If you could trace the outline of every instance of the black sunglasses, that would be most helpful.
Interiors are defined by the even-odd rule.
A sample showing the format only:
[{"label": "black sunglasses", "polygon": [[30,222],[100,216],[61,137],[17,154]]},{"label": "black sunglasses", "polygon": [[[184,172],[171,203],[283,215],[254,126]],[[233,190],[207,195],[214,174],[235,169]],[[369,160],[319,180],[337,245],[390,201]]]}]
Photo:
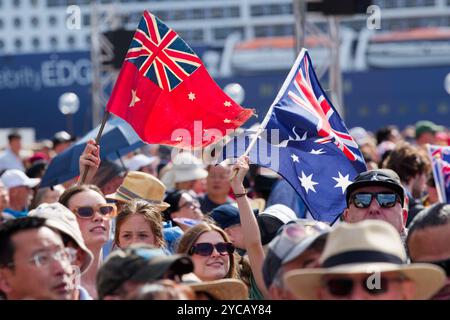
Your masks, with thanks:
[{"label": "black sunglasses", "polygon": [[367,192],[363,193],[358,193],[352,196],[352,201],[356,208],[365,208],[369,207],[374,197],[376,197],[378,204],[383,208],[389,208],[394,207],[397,201],[400,202],[398,195],[394,193],[370,193]]},{"label": "black sunglasses", "polygon": [[[356,280],[348,278],[332,278],[324,281],[324,287],[333,295],[337,297],[342,297],[349,296],[353,292]],[[371,283],[369,277],[365,277],[359,280],[362,287],[368,293],[372,295],[379,295],[388,292],[390,283],[393,282],[400,282],[406,279],[403,277],[394,278],[380,277],[379,286],[372,287],[367,284]]]},{"label": "black sunglasses", "polygon": [[116,206],[113,204],[101,204],[103,205],[91,206],[86,206],[76,207],[73,211],[79,218],[86,219],[92,218],[95,214],[95,212],[99,212],[102,216],[109,218],[114,216],[116,212]]},{"label": "black sunglasses", "polygon": [[190,251],[189,252],[190,255],[197,254],[201,256],[209,256],[213,253],[214,249],[215,248],[219,254],[224,255],[231,254],[234,252],[235,248],[233,244],[228,242],[221,242],[216,244],[208,243],[198,243],[191,247]]},{"label": "black sunglasses", "polygon": [[450,278],[450,259],[446,260],[436,261],[429,262],[425,262],[427,263],[430,263],[440,267],[444,270],[448,278],[449,276]]}]

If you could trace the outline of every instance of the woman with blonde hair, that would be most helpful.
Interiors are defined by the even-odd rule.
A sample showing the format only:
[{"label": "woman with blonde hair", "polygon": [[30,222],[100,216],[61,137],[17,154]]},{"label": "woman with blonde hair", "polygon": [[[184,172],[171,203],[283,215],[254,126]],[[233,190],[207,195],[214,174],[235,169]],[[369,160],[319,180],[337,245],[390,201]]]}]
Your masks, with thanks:
[{"label": "woman with blonde hair", "polygon": [[159,209],[146,201],[137,199],[136,199],[124,205],[122,209],[116,218],[116,225],[114,241],[115,245],[120,248],[124,248],[136,243],[144,243],[152,245],[158,248],[165,248],[165,241],[163,235],[162,217]]},{"label": "woman with blonde hair", "polygon": [[230,241],[228,236],[223,229],[211,223],[203,222],[191,227],[181,238],[178,247],[177,253],[189,255],[193,261],[194,267],[194,273],[201,281],[210,281],[228,278],[238,278],[238,275],[235,254],[234,256],[235,247]]}]

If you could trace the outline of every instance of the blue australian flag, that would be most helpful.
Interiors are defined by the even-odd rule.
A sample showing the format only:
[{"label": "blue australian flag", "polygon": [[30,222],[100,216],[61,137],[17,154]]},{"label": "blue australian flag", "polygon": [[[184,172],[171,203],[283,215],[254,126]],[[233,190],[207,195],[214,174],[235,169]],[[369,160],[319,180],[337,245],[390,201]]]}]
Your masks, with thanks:
[{"label": "blue australian flag", "polygon": [[225,146],[219,160],[238,157],[244,153],[249,143],[254,137],[258,136],[256,143],[249,153],[250,162],[267,167],[277,172],[286,179],[302,198],[314,219],[332,224],[337,220],[345,208],[345,192],[347,187],[354,179],[358,173],[366,170],[366,165],[356,143],[350,135],[344,123],[326,95],[319,82],[312,66],[311,60],[306,49],[303,49],[296,61],[261,125],[261,129],[250,129],[232,139]]}]

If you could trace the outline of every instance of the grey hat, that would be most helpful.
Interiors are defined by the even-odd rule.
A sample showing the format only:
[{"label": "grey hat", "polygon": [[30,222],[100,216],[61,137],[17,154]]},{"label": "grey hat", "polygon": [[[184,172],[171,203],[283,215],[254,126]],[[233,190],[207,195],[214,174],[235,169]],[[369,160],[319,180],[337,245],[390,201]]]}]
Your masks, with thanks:
[{"label": "grey hat", "polygon": [[303,219],[298,219],[295,221],[284,225],[280,230],[278,235],[270,242],[268,251],[263,264],[263,278],[267,288],[269,288],[281,266],[295,259],[307,250],[314,243],[320,239],[325,239],[326,235],[331,231],[331,227],[323,222]]},{"label": "grey hat", "polygon": [[28,215],[44,218],[46,219],[46,225],[59,231],[71,237],[76,243],[85,253],[83,262],[80,270],[83,274],[89,267],[93,260],[93,255],[89,249],[87,248],[82,236],[75,214],[70,211],[67,207],[59,203],[43,203],[33,210],[30,211]]}]

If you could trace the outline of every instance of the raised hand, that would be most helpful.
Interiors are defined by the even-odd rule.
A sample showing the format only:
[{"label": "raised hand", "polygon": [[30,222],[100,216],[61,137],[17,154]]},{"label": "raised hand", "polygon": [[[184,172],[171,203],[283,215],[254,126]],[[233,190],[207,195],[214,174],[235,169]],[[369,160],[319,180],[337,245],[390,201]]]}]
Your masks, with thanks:
[{"label": "raised hand", "polygon": [[[89,184],[92,180],[96,173],[99,167],[101,162],[100,157],[100,146],[96,144],[94,139],[88,140],[85,148],[79,159],[80,176],[78,181],[79,185],[84,183]],[[87,169],[87,173],[84,181],[81,181],[82,177]]]}]

